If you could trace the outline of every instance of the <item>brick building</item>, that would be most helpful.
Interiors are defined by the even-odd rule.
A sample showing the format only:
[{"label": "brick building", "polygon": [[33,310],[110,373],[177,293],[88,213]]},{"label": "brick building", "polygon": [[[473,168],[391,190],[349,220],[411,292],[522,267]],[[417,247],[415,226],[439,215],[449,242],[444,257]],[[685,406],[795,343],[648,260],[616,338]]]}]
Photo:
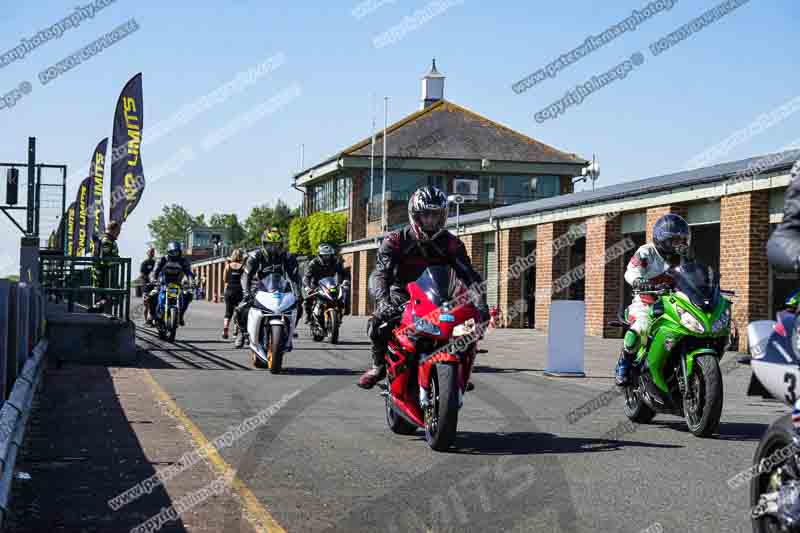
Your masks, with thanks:
[{"label": "brick building", "polygon": [[[512,306],[522,310],[505,327],[548,329],[550,302],[559,299],[583,300],[586,305],[586,334],[616,338],[622,332],[606,325],[633,296],[623,279],[624,268],[634,249],[648,240],[654,221],[664,213],[675,212],[686,218],[693,230],[693,251],[699,260],[719,271],[723,288],[735,291],[734,318],[739,327],[741,350],[746,348],[746,323],[771,316],[798,281],[798,275],[774,274],[767,265],[765,245],[773,227],[782,220],[783,199],[792,164],[800,157],[800,151],[785,152],[609,186],[590,192],[573,193],[573,182],[587,162],[576,155],[558,150],[478,115],[443,98],[443,79],[434,66],[423,80],[422,109],[387,128],[387,193],[383,202],[382,135],[377,135],[374,160],[369,138],[294,176],[294,186],[304,192],[304,212],[337,211],[348,212],[348,242],[340,249],[352,283],[352,313],[365,316],[373,311],[367,284],[384,230],[407,224],[407,196],[422,184],[433,184],[451,193],[465,193],[470,201],[462,206],[458,224],[452,215],[449,228],[463,240],[474,264],[487,281],[487,300],[507,317]],[[207,297],[212,300],[222,294],[222,263],[212,259],[192,264],[195,271],[205,276]]]}]

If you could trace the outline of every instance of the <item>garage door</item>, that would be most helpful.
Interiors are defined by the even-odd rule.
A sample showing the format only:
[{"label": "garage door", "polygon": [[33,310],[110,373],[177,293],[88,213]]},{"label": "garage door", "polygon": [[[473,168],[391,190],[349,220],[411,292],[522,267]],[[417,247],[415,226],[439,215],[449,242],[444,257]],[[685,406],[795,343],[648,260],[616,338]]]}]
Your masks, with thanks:
[{"label": "garage door", "polygon": [[487,289],[487,302],[489,306],[498,305],[497,294],[497,282],[498,284],[497,261],[494,242],[490,242],[485,244],[484,255],[484,272],[486,273]]}]

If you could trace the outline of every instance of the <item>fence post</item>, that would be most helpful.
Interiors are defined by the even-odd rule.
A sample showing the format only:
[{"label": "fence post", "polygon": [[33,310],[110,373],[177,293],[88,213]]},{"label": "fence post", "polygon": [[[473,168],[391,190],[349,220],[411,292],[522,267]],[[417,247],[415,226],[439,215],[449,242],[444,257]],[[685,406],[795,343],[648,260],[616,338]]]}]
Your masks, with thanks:
[{"label": "fence post", "polygon": [[6,381],[6,376],[9,351],[10,310],[10,299],[12,282],[8,280],[0,280],[0,400],[5,400],[7,396]]},{"label": "fence post", "polygon": [[14,378],[15,380],[28,355],[28,347],[30,318],[29,303],[30,299],[29,294],[30,288],[28,284],[24,283],[19,283],[17,293],[17,311],[16,315],[17,321],[17,338],[16,353],[14,371]]}]

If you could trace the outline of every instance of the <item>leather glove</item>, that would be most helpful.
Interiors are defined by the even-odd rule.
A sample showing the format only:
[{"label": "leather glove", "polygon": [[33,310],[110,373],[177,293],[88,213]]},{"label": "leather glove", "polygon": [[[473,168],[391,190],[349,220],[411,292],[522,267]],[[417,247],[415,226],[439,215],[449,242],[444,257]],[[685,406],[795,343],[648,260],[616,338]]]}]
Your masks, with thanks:
[{"label": "leather glove", "polygon": [[402,310],[389,302],[383,301],[378,304],[377,309],[377,316],[383,321],[387,321],[401,314]]}]

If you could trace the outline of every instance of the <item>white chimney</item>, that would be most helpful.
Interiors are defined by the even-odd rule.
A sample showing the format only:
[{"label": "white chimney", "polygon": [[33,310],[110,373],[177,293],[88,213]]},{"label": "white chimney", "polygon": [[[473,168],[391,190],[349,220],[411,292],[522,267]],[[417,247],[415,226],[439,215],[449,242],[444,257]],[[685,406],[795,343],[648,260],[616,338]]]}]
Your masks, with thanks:
[{"label": "white chimney", "polygon": [[421,109],[424,109],[437,102],[444,99],[444,83],[445,77],[437,71],[436,66],[435,59],[433,59],[432,66],[428,74],[422,78],[422,102]]}]

